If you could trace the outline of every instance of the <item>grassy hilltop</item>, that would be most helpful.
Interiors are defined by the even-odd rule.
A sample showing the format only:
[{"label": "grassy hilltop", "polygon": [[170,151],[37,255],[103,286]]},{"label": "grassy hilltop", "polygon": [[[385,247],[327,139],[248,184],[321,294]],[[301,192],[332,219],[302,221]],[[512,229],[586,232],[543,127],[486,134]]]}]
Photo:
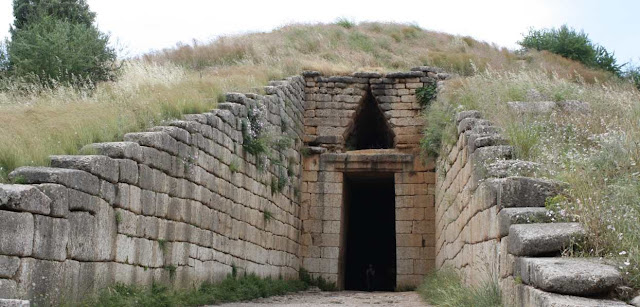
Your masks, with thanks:
[{"label": "grassy hilltop", "polygon": [[[317,70],[330,75],[348,74],[357,71],[404,71],[419,65],[438,66],[461,76],[450,81],[444,90],[425,112],[428,124],[423,145],[433,154],[437,154],[441,145],[453,142],[451,117],[457,110],[476,109],[503,128],[516,150],[517,158],[539,162],[543,171],[536,175],[568,182],[572,186],[565,196],[550,200],[549,207],[555,208],[558,219],[578,219],[590,230],[589,241],[575,253],[586,255],[605,256],[617,261],[630,282],[640,287],[640,202],[640,94],[636,88],[607,72],[590,69],[581,64],[547,52],[515,52],[471,38],[424,30],[412,25],[375,23],[352,24],[347,22],[325,25],[290,25],[269,32],[222,38],[206,44],[181,45],[125,61],[119,81],[98,84],[96,89],[79,90],[63,87],[50,90],[15,83],[2,85],[11,89],[0,94],[0,181],[10,170],[22,165],[47,165],[49,154],[75,154],[83,145],[94,142],[120,140],[124,133],[144,129],[163,120],[214,108],[224,91],[253,92],[268,81],[299,73],[303,70]],[[578,100],[590,103],[591,112],[580,116],[537,116],[521,117],[506,111],[506,101],[541,100]]]}]

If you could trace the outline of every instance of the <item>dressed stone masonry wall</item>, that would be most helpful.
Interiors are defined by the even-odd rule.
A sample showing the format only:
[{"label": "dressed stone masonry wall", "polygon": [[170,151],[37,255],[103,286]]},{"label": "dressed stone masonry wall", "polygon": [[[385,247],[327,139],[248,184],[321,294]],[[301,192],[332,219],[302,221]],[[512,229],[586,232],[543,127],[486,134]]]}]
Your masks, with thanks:
[{"label": "dressed stone masonry wall", "polygon": [[[303,222],[301,245],[302,266],[314,276],[320,276],[331,282],[335,282],[340,289],[345,289],[345,251],[346,247],[345,196],[345,178],[351,174],[365,173],[374,174],[392,174],[395,188],[396,287],[417,286],[428,272],[434,268],[435,254],[435,176],[433,159],[425,163],[419,157],[419,143],[425,120],[421,117],[422,107],[416,99],[416,90],[430,84],[434,85],[449,76],[437,69],[429,67],[415,67],[411,72],[386,74],[370,73],[355,73],[351,76],[325,77],[317,72],[303,72],[306,81],[305,118],[305,144],[309,145],[304,160],[301,218]],[[356,150],[347,142],[363,109],[368,101],[383,114],[384,125],[393,132],[393,145],[388,148],[381,147],[365,150]],[[362,118],[371,122],[374,118]]]},{"label": "dressed stone masonry wall", "polygon": [[592,298],[606,296],[621,283],[621,277],[615,268],[593,259],[560,257],[561,252],[575,240],[579,240],[585,235],[582,227],[576,223],[550,223],[545,206],[546,199],[561,192],[564,186],[560,183],[542,179],[520,176],[530,173],[539,167],[536,163],[511,159],[513,150],[497,128],[475,111],[463,111],[456,116],[459,138],[456,145],[449,147],[437,161],[436,208],[436,268],[450,267],[459,271],[468,285],[475,285],[492,280],[500,284],[505,304],[509,306],[629,306],[619,301]]},{"label": "dressed stone masonry wall", "polygon": [[[296,191],[301,179],[301,148],[303,133],[304,81],[302,77],[291,77],[284,81],[273,82],[265,88],[266,95],[246,94],[227,94],[227,100],[209,113],[188,115],[147,132],[126,134],[124,142],[93,144],[87,147],[97,155],[51,157],[51,167],[20,167],[9,176],[22,184],[0,185],[0,299],[28,299],[38,305],[57,305],[64,301],[76,301],[112,283],[147,285],[156,282],[184,287],[207,281],[220,281],[234,268],[264,276],[294,278],[298,277],[300,241],[299,195]],[[247,113],[262,106],[269,131],[275,135],[288,135],[293,141],[289,148],[271,148],[270,161],[289,161],[287,184],[279,191],[272,191],[272,181],[281,177],[283,167],[252,155],[243,149],[243,129]]]}]

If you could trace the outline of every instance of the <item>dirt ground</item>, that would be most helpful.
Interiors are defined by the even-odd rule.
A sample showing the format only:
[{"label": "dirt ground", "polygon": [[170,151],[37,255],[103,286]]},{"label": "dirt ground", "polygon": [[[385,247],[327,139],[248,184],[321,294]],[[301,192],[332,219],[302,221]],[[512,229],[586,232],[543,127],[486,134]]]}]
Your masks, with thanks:
[{"label": "dirt ground", "polygon": [[361,306],[382,306],[413,307],[423,307],[428,306],[421,299],[416,292],[358,292],[352,291],[330,292],[322,292],[318,290],[312,290],[303,292],[281,296],[260,299],[248,302],[234,303],[224,304],[219,306],[230,307],[271,306],[275,307],[284,306],[289,307],[293,306],[310,307]]}]

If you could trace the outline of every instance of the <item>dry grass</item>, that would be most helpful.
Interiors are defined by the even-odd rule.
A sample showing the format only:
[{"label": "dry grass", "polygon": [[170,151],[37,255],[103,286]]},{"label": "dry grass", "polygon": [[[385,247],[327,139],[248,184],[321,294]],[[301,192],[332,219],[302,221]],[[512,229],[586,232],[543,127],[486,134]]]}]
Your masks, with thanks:
[{"label": "dry grass", "polygon": [[[254,92],[268,81],[299,73],[303,70],[317,70],[327,74],[348,74],[355,71],[394,71],[405,70],[418,65],[436,65],[464,75],[472,75],[487,68],[503,71],[512,71],[525,67],[559,72],[561,76],[571,77],[575,70],[586,76],[585,68],[575,62],[570,64],[556,56],[544,53],[536,53],[522,56],[496,46],[467,37],[462,37],[424,30],[412,25],[376,23],[366,23],[348,27],[338,24],[324,25],[288,25],[267,33],[259,33],[221,38],[206,44],[196,42],[157,52],[132,60],[125,66],[122,79],[114,83],[99,84],[95,91],[76,90],[62,87],[54,90],[33,89],[29,91],[11,90],[0,92],[0,180],[17,165],[46,165],[49,154],[72,154],[89,142],[117,140],[126,132],[144,129],[165,119],[179,116],[183,113],[200,112],[215,107],[216,98],[224,91]],[[601,74],[593,73],[586,81],[607,79]],[[8,86],[18,88],[18,83]]]},{"label": "dry grass", "polygon": [[[558,220],[577,220],[584,224],[589,231],[587,243],[579,250],[579,254],[608,257],[617,262],[631,285],[640,288],[640,183],[640,92],[630,84],[614,80],[589,84],[579,77],[567,79],[560,75],[530,69],[517,72],[505,72],[489,71],[450,83],[446,90],[436,103],[438,109],[477,109],[503,129],[515,147],[518,158],[531,160],[543,164],[542,171],[537,175],[568,182],[570,187],[565,196],[553,200],[550,204]],[[576,100],[588,102],[593,110],[586,114],[517,115],[506,109],[506,102],[534,100],[526,93],[534,88],[542,99],[555,101]]]}]

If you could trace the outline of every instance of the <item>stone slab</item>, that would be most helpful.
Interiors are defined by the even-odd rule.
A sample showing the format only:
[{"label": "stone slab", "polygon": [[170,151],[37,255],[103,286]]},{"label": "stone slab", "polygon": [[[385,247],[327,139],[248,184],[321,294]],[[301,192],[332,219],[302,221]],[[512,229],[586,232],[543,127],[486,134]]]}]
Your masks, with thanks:
[{"label": "stone slab", "polygon": [[527,224],[511,225],[509,232],[509,236],[508,249],[509,253],[519,256],[535,256],[549,254],[558,253],[571,244],[572,240],[580,240],[585,236],[585,231],[581,225],[577,223],[537,223],[533,224]]},{"label": "stone slab", "polygon": [[622,275],[612,266],[600,263],[593,259],[575,258],[530,258],[522,257],[516,259],[514,275],[521,277],[524,283],[548,292],[581,296],[592,296],[605,293],[611,290],[622,282]]},{"label": "stone slab", "polygon": [[51,208],[51,199],[48,197],[37,188],[30,185],[6,184],[0,184],[0,210],[22,211],[42,214],[47,215],[50,213]]}]

